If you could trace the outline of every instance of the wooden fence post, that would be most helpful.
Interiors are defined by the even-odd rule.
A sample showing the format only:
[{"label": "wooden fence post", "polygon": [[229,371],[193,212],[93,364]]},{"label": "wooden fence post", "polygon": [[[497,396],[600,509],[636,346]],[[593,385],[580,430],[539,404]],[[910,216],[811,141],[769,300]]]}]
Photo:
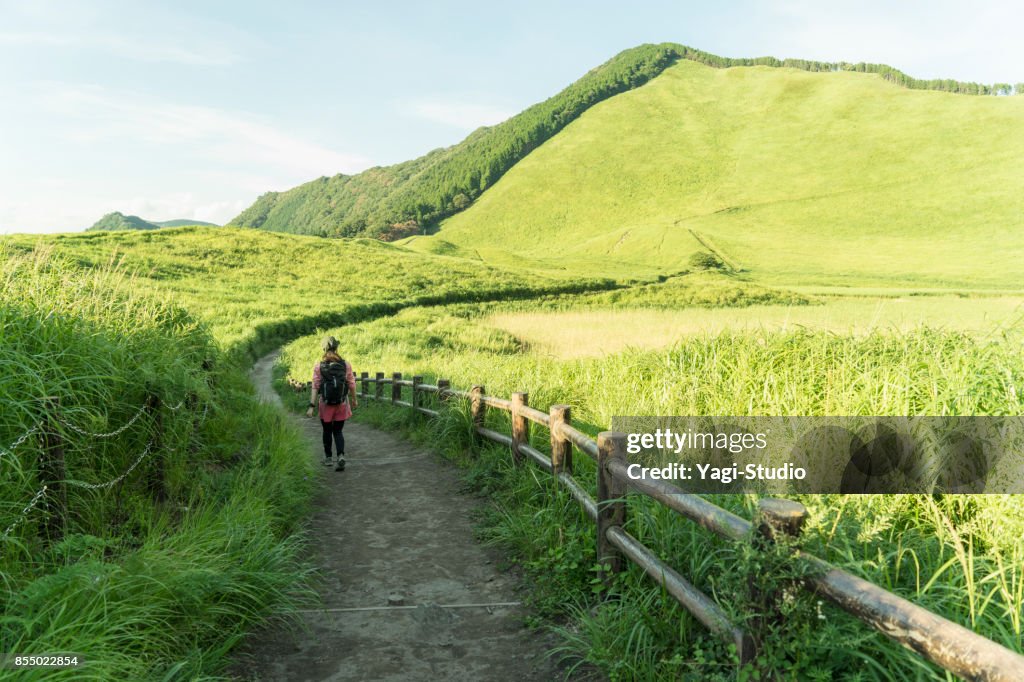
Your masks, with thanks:
[{"label": "wooden fence post", "polygon": [[768,544],[775,544],[776,540],[781,537],[794,538],[798,537],[808,514],[807,510],[801,503],[791,500],[775,498],[763,498],[758,501],[757,532],[757,537]]},{"label": "wooden fence post", "polygon": [[383,400],[383,384],[385,376],[384,372],[376,372],[375,379],[376,377],[375,388],[375,399],[379,402]]},{"label": "wooden fence post", "polygon": [[360,390],[359,397],[365,398],[368,394],[368,381],[369,373],[366,371],[362,371],[360,374]]},{"label": "wooden fence post", "polygon": [[446,403],[449,397],[446,392],[450,389],[450,380],[441,378],[437,382],[438,390],[437,395],[439,404]]},{"label": "wooden fence post", "polygon": [[475,444],[479,445],[482,441],[482,437],[477,430],[484,426],[486,410],[486,405],[483,400],[483,396],[485,391],[485,387],[481,385],[474,385],[471,389],[471,418],[473,429],[473,439]]},{"label": "wooden fence post", "polygon": [[43,498],[44,522],[44,531],[49,542],[58,542],[63,538],[66,527],[68,505],[66,484],[66,473],[63,441],[57,425],[61,401],[56,397],[45,398],[44,406],[45,414],[42,433],[43,451],[39,466],[41,482],[48,488]]},{"label": "wooden fence post", "polygon": [[162,502],[167,499],[166,476],[166,464],[164,456],[163,437],[163,416],[160,408],[161,402],[158,396],[152,394],[147,400],[147,409],[153,417],[153,434],[151,438],[153,450],[149,455],[152,460],[146,482],[147,488],[155,500]]},{"label": "wooden fence post", "polygon": [[529,443],[530,426],[529,420],[522,413],[521,408],[528,406],[529,393],[524,392],[514,392],[511,397],[511,409],[512,441],[511,450],[513,463],[518,465],[525,458],[520,447]]},{"label": "wooden fence post", "polygon": [[566,405],[552,405],[549,409],[550,424],[549,422],[552,473],[557,477],[560,472],[564,471],[571,475],[573,473],[572,442],[560,435],[559,430],[562,424],[571,424],[571,407]]},{"label": "wooden fence post", "polygon": [[414,414],[418,413],[418,409],[421,405],[422,397],[422,392],[419,385],[423,383],[423,375],[414,375],[412,381],[413,382],[412,391],[411,410]]},{"label": "wooden fence post", "polygon": [[[763,498],[758,501],[758,510],[754,522],[754,530],[751,541],[759,551],[770,551],[780,541],[791,541],[799,536],[808,513],[803,505],[795,501],[776,498]],[[779,606],[787,589],[795,589],[789,584],[772,584],[769,590],[762,589],[761,581],[766,578],[770,580],[772,576],[750,575],[748,579],[748,587],[753,608],[757,611],[750,620],[750,633],[754,640],[755,650],[760,650],[763,639],[770,629],[783,623]]]},{"label": "wooden fence post", "polygon": [[392,404],[401,400],[401,386],[398,382],[402,379],[402,372],[396,372],[392,374],[392,381],[391,400]]},{"label": "wooden fence post", "polygon": [[599,575],[606,585],[610,586],[613,576],[623,570],[624,562],[621,553],[607,539],[608,528],[624,525],[626,518],[626,503],[627,483],[614,478],[608,466],[614,459],[625,463],[626,445],[626,434],[618,432],[601,432],[598,436],[598,485],[597,554],[598,562],[602,567]]}]

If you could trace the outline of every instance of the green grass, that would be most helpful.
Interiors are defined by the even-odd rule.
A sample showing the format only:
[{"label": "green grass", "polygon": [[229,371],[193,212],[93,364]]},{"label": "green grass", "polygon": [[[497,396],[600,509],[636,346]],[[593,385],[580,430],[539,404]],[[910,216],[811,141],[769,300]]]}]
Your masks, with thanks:
[{"label": "green grass", "polygon": [[583,290],[610,286],[610,282],[599,278],[566,280],[525,273],[514,273],[460,259],[429,256],[370,240],[330,240],[239,229],[188,227],[150,231],[53,235],[14,235],[0,240],[14,251],[50,250],[67,257],[83,267],[98,268],[114,262],[133,275],[136,288],[173,299],[207,326],[219,344],[233,353],[255,355],[272,349],[277,343],[321,327],[386,315],[407,306],[533,296],[546,292]]},{"label": "green grass", "polygon": [[517,260],[556,272],[644,275],[673,273],[686,268],[692,252],[709,248],[759,282],[786,285],[839,285],[950,288],[1020,288],[1016,264],[1024,259],[1024,248],[1018,236],[1024,211],[1024,196],[1015,190],[1024,171],[1024,100],[1017,98],[982,98],[898,88],[877,75],[847,72],[817,73],[770,67],[713,68],[683,60],[643,86],[597,104],[509,170],[467,210],[445,221],[436,235],[412,239],[411,249],[454,253],[505,266]]},{"label": "green grass", "polygon": [[[428,311],[412,309],[386,319],[334,329],[356,370],[414,373],[451,379],[456,388],[481,383],[495,396],[526,390],[534,407],[571,403],[574,422],[592,435],[606,428],[614,414],[781,415],[1024,414],[1024,363],[1019,324],[961,330],[953,323],[956,301],[965,315],[980,304],[1007,313],[1010,303],[998,298],[912,297],[925,321],[947,310],[944,329],[908,323],[884,329],[864,323],[856,330],[737,328],[704,329],[678,337],[664,350],[627,349],[597,357],[557,358],[490,324],[496,315],[553,316],[545,326],[553,341],[563,330],[559,316],[578,314],[600,338],[602,316],[633,315],[643,300],[652,300],[652,314],[689,315],[698,322],[732,314],[772,326],[763,308],[722,309],[694,307],[671,310],[655,285],[544,302],[452,306]],[[562,638],[556,652],[575,664],[594,664],[613,680],[734,679],[732,654],[632,567],[608,595],[594,583],[594,530],[564,493],[556,493],[539,470],[513,468],[504,448],[485,449],[477,458],[468,457],[468,417],[462,405],[434,424],[417,423],[403,410],[370,407],[361,417],[384,426],[410,429],[421,442],[435,444],[467,468],[468,481],[490,501],[481,520],[483,537],[513,553],[529,578],[532,610]],[[804,541],[812,552],[1015,650],[1024,651],[1020,617],[1024,601],[1024,512],[1014,496],[885,496],[855,497],[801,496],[811,515]],[[946,680],[944,673],[837,610],[804,595],[792,605],[784,630],[772,638],[761,662],[797,679],[900,680]],[[757,607],[745,600],[746,585],[771,573],[742,546],[722,541],[647,500],[631,499],[629,529],[724,607],[740,623]],[[787,314],[833,313],[850,325],[869,308],[891,306],[895,300],[828,300],[823,304],[784,308]],[[316,338],[306,337],[285,346],[281,371],[303,382],[317,354]],[[718,495],[713,501],[750,519],[753,499]],[[594,490],[593,467],[580,455],[580,478]],[[491,413],[492,427],[508,431],[507,417]],[[533,445],[543,450],[548,436],[537,428]],[[617,294],[626,296],[622,309],[606,300]]]},{"label": "green grass", "polygon": [[[90,432],[110,432],[129,422],[151,393],[162,400],[158,414],[143,413],[129,428],[111,439],[88,438],[63,425],[69,479],[93,484],[112,480],[130,468],[161,428],[161,440],[122,483],[96,492],[71,486],[66,538],[56,542],[46,534],[44,501],[22,518],[22,510],[44,483],[37,465],[42,445],[34,436],[3,455],[4,478],[0,480],[0,530],[15,525],[0,543],[1,652],[78,652],[90,662],[87,669],[56,674],[67,679],[202,679],[220,674],[233,647],[251,630],[272,618],[286,617],[298,603],[310,599],[300,530],[314,486],[305,442],[269,407],[259,404],[245,375],[250,359],[287,338],[332,324],[383,317],[407,307],[609,287],[607,280],[569,281],[509,272],[455,259],[423,255],[371,241],[328,241],[247,230],[189,227],[154,231],[6,237],[0,244],[0,406],[0,446],[5,448],[40,421],[44,396],[58,396],[65,421]],[[161,460],[166,468],[167,500],[159,500],[147,484]]]},{"label": "green grass", "polygon": [[[209,680],[224,667],[227,653],[250,629],[311,599],[303,581],[309,569],[300,562],[301,528],[315,479],[302,439],[274,410],[259,403],[245,377],[245,363],[222,353],[207,331],[178,306],[155,297],[116,269],[84,270],[48,254],[4,255],[0,263],[0,446],[6,448],[51,413],[43,410],[46,396],[59,397],[59,421],[53,424],[62,438],[67,480],[97,484],[113,480],[139,462],[120,484],[97,490],[67,485],[68,504],[61,537],[45,525],[54,482],[42,479],[42,442],[33,435],[9,452],[0,450],[0,530],[12,528],[0,541],[0,651],[7,653],[78,653],[88,663],[79,670],[5,672],[4,679],[147,680]],[[52,486],[42,502],[23,516],[21,510],[45,482]],[[149,483],[162,466],[166,499],[155,498]],[[159,396],[162,406],[131,421],[149,395]],[[90,432],[111,432],[131,423],[122,433],[106,439],[79,434],[69,424]]]}]

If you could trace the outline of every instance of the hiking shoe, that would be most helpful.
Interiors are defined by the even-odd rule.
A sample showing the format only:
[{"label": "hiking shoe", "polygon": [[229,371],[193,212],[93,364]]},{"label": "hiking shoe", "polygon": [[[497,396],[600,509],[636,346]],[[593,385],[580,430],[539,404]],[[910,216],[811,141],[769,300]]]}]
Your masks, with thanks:
[{"label": "hiking shoe", "polygon": [[346,461],[344,457],[339,455],[336,466],[335,467],[335,471],[342,471],[345,469]]},{"label": "hiking shoe", "polygon": [[326,455],[323,462],[324,466],[330,466],[332,463],[332,457],[328,455],[327,457]]}]

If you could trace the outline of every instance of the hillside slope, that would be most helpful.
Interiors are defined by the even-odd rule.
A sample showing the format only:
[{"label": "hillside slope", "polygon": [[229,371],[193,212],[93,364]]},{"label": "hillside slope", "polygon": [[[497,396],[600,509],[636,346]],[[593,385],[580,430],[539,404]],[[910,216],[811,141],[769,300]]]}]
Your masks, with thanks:
[{"label": "hillside slope", "polygon": [[196,226],[217,227],[217,225],[209,222],[187,219],[176,219],[165,221],[149,221],[134,215],[126,215],[116,211],[105,215],[85,231],[112,231],[135,230],[154,230],[166,227]]},{"label": "hillside slope", "polygon": [[218,342],[232,352],[265,353],[269,344],[331,324],[357,321],[410,305],[522,297],[547,292],[601,288],[609,283],[576,279],[570,282],[543,276],[509,272],[463,260],[422,254],[370,239],[338,240],[228,228],[183,227],[143,231],[98,232],[57,235],[12,235],[0,238],[0,257],[5,253],[53,252],[87,268],[101,268],[114,261],[133,276],[136,289],[178,302],[209,328]]},{"label": "hillside slope", "polygon": [[143,219],[134,215],[125,215],[120,212],[116,211],[105,215],[85,231],[111,231],[134,230],[151,230],[160,229],[160,225]]},{"label": "hillside slope", "polygon": [[420,232],[418,227],[461,210],[502,175],[508,168],[595,103],[648,81],[679,57],[674,45],[643,45],[623,52],[591,71],[557,95],[495,126],[480,128],[458,144],[394,166],[373,168],[353,176],[323,177],[282,193],[268,192],[232,221],[234,225],[279,231],[330,236],[351,236],[365,234],[387,238]]},{"label": "hillside slope", "polygon": [[1024,254],[1024,97],[968,97],[900,88],[871,73],[814,73],[785,68],[747,67],[716,69],[683,60],[643,87],[598,104],[511,169],[468,210],[446,221],[437,235],[412,239],[411,248],[476,257],[497,264],[525,257],[550,267],[588,272],[672,272],[686,268],[694,251],[713,251],[735,269],[772,282],[850,284],[869,282],[935,286],[1019,287],[1018,270]]},{"label": "hillside slope", "polygon": [[232,221],[233,225],[294,233],[330,236],[372,236],[390,240],[420,233],[425,228],[466,208],[513,166],[595,104],[621,93],[639,87],[681,59],[718,67],[758,65],[795,68],[810,71],[854,71],[875,73],[904,87],[976,94],[1011,91],[1007,85],[988,86],[951,80],[917,80],[887,65],[859,63],[832,63],[795,59],[721,57],[676,43],[644,44],[624,51],[592,70],[556,95],[495,126],[481,128],[453,147],[434,150],[425,156],[388,167],[376,167],[352,176],[322,177],[284,192],[267,192]]}]

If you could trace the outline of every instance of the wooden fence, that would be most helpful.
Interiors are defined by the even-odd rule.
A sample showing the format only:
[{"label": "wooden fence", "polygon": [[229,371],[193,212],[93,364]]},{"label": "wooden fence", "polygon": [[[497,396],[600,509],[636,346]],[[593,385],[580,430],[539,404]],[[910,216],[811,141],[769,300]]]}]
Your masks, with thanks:
[{"label": "wooden fence", "polygon": [[[434,418],[440,413],[425,405],[424,395],[435,394],[439,405],[455,397],[469,402],[475,437],[507,446],[515,463],[531,462],[551,474],[572,496],[596,525],[597,558],[610,575],[623,570],[626,559],[633,562],[715,635],[735,645],[741,664],[753,661],[757,655],[752,635],[732,623],[722,608],[624,529],[629,489],[653,499],[714,534],[738,542],[751,542],[762,548],[784,535],[798,537],[808,511],[797,501],[761,498],[755,519],[751,522],[715,505],[700,496],[686,493],[666,481],[630,479],[626,472],[626,435],[618,432],[600,432],[596,441],[572,426],[570,406],[552,404],[547,413],[529,406],[527,392],[514,393],[507,399],[488,395],[480,384],[468,391],[454,390],[445,378],[429,385],[418,375],[407,381],[397,372],[387,379],[382,371],[372,378],[364,371],[359,378],[359,395]],[[799,586],[824,597],[859,620],[944,669],[967,680],[1010,682],[1024,682],[1024,657],[1012,651],[892,593],[806,553],[798,553],[816,569]],[[597,498],[592,497],[574,477],[573,448],[593,459],[597,466]],[[484,426],[488,408],[511,413],[511,435]],[[531,423],[546,428],[550,435],[550,456],[529,445]],[[403,400],[403,388],[411,389],[410,401]],[[390,396],[384,397],[384,385],[391,385]],[[765,603],[771,603],[773,595],[765,595]]]}]

